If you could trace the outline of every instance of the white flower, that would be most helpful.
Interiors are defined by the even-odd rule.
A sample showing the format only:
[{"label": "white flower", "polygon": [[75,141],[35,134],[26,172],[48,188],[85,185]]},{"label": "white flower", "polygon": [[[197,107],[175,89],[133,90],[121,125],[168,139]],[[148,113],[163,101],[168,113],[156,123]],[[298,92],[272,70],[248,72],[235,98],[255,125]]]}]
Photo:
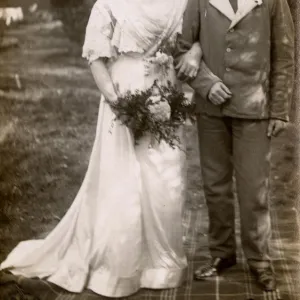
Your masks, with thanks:
[{"label": "white flower", "polygon": [[164,65],[168,63],[170,59],[170,58],[167,54],[160,51],[158,51],[157,53],[156,51],[155,62],[161,65]]},{"label": "white flower", "polygon": [[161,64],[165,64],[168,63],[169,59],[169,56],[167,54],[163,53],[160,58]]},{"label": "white flower", "polygon": [[157,60],[158,59],[161,57],[162,53],[161,51],[157,51],[155,57],[156,55]]},{"label": "white flower", "polygon": [[160,94],[152,94],[152,96],[151,96],[147,99],[146,104],[149,105],[156,104],[161,101],[162,98]]},{"label": "white flower", "polygon": [[185,97],[184,101],[181,103],[185,106],[188,106],[192,104],[193,102],[193,97],[189,96],[191,97]]},{"label": "white flower", "polygon": [[159,88],[156,86],[154,86],[152,87],[151,96],[159,96],[159,99],[161,99],[161,94]]},{"label": "white flower", "polygon": [[166,121],[170,119],[171,115],[171,108],[168,102],[160,96],[150,96],[147,102],[148,103],[148,107],[153,117],[156,121]]}]

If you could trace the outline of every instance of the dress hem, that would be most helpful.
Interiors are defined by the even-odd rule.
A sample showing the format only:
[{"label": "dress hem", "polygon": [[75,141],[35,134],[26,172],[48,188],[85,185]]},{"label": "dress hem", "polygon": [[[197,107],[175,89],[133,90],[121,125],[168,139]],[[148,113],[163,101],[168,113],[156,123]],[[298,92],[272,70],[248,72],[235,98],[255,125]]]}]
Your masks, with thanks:
[{"label": "dress hem", "polygon": [[[187,268],[179,269],[167,269],[162,268],[158,269],[148,269],[131,277],[125,278],[114,276],[108,271],[104,270],[100,272],[96,272],[91,274],[85,287],[85,288],[90,290],[99,295],[114,298],[126,297],[134,294],[143,288],[152,289],[170,289],[179,287],[182,283],[185,277]],[[83,292],[78,289],[78,285],[70,285],[66,282],[63,284],[49,278],[48,281],[65,289],[71,292],[78,293]]]}]

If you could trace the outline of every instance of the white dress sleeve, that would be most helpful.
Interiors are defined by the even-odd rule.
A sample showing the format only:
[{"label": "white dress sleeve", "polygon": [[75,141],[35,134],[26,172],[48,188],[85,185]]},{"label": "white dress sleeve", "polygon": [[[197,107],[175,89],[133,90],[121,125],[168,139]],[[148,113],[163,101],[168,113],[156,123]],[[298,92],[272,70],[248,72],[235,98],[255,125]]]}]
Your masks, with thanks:
[{"label": "white dress sleeve", "polygon": [[115,49],[111,42],[113,36],[114,28],[114,24],[111,13],[107,5],[104,0],[98,0],[94,5],[92,9],[86,29],[86,31],[82,54],[82,57],[87,59],[89,63],[101,57],[105,57],[108,58],[116,56],[117,54]]}]

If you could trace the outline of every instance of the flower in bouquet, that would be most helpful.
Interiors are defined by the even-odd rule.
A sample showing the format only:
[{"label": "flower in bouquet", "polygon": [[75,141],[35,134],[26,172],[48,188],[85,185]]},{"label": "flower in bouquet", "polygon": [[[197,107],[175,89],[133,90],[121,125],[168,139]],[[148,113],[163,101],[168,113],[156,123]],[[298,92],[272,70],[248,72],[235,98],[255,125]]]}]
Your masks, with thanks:
[{"label": "flower in bouquet", "polygon": [[156,62],[161,65],[165,65],[169,63],[170,62],[170,58],[167,54],[160,51],[159,50],[156,54],[155,59]]},{"label": "flower in bouquet", "polygon": [[182,106],[187,107],[191,107],[189,106],[193,105],[194,100],[193,97],[193,96],[189,97],[190,98],[185,97],[185,98],[182,102]]},{"label": "flower in bouquet", "polygon": [[155,96],[152,95],[147,99],[146,104],[151,114],[153,119],[156,121],[160,121],[164,122],[170,120],[171,114],[171,108],[167,100],[163,97],[161,95]]},{"label": "flower in bouquet", "polygon": [[145,66],[145,74],[147,77],[150,73],[151,68],[155,68],[157,73],[159,69],[160,70],[168,70],[173,63],[173,58],[160,50],[156,52],[155,56],[149,58],[145,58],[144,60]]},{"label": "flower in bouquet", "polygon": [[146,134],[151,134],[152,138],[159,142],[164,141],[172,147],[180,147],[180,140],[177,134],[179,127],[183,125],[188,118],[191,119],[194,115],[194,104],[186,98],[183,92],[179,90],[169,82],[167,86],[162,86],[155,82],[152,87],[146,90],[142,91],[129,92],[122,96],[117,103],[113,104],[113,109],[116,116],[116,120],[120,121],[131,130],[136,144],[138,144],[139,140]]}]

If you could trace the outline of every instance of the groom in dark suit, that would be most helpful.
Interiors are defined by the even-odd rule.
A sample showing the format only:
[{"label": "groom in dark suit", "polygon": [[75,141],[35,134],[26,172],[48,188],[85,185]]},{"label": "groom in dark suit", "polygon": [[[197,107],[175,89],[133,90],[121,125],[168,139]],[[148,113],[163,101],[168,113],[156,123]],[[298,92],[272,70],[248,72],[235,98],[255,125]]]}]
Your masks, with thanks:
[{"label": "groom in dark suit", "polygon": [[285,127],[289,119],[289,104],[292,92],[294,76],[294,31],[292,18],[286,0],[189,0],[184,18],[182,35],[179,37],[177,51],[178,57],[187,53],[194,43],[200,42],[203,61],[197,76],[188,82],[194,90],[197,106],[201,164],[205,194],[209,215],[209,246],[212,259],[207,265],[200,268],[195,272],[195,279],[203,279],[215,275],[236,263],[236,251],[233,192],[232,187],[233,183],[232,178],[235,171],[240,214],[242,246],[250,268],[255,275],[258,282],[266,290],[272,290],[276,288],[275,278],[269,256],[269,248],[268,244],[271,233],[270,213],[268,203],[270,159],[270,137],[275,136]]}]

